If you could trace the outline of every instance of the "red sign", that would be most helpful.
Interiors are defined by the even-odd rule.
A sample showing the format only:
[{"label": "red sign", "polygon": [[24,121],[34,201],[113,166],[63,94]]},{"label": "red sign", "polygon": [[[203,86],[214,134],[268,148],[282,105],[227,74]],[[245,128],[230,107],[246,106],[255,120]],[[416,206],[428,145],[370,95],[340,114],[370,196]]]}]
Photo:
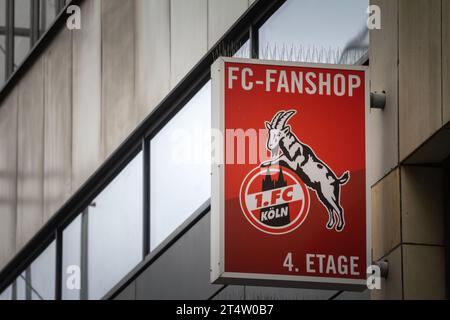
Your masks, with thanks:
[{"label": "red sign", "polygon": [[212,67],[213,85],[213,176],[211,210],[212,264],[212,282],[230,284],[251,284],[345,289],[360,288],[366,283],[366,271],[369,264],[368,209],[368,194],[366,184],[366,113],[368,102],[368,87],[366,67],[290,63],[221,58]]}]

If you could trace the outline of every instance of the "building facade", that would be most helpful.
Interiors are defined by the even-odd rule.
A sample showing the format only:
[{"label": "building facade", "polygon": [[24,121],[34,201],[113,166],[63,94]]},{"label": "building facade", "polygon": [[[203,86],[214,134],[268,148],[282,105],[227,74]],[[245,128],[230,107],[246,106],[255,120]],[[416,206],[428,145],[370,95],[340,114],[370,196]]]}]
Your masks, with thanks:
[{"label": "building facade", "polygon": [[[450,131],[450,0],[347,0],[342,2],[301,0],[80,0],[66,1],[0,0],[0,240],[0,299],[312,299],[446,299],[448,290],[449,181]],[[369,109],[369,184],[371,188],[372,261],[388,261],[389,270],[380,290],[358,292],[214,285],[210,284],[210,164],[200,161],[171,162],[180,132],[207,131],[211,126],[211,98],[210,65],[222,55],[278,60],[369,65],[371,92],[387,92],[385,109]],[[373,4],[381,9],[381,29],[366,30],[367,8]],[[69,29],[65,22],[74,15],[71,6],[80,7],[81,29]],[[200,149],[211,142],[194,139]]]}]

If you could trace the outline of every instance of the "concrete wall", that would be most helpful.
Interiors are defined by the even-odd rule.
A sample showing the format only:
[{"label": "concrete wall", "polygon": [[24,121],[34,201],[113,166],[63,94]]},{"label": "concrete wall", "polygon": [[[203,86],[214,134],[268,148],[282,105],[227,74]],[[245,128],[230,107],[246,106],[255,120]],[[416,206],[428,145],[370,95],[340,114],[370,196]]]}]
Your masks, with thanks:
[{"label": "concrete wall", "polygon": [[58,209],[87,179],[153,109],[248,7],[249,0],[232,0],[225,3],[215,0],[86,0],[81,4],[82,20],[82,29],[74,31],[62,30],[2,103],[0,107],[0,209],[0,270],[11,259]]},{"label": "concrete wall", "polygon": [[389,264],[389,277],[382,282],[383,290],[371,292],[374,299],[442,299],[446,297],[445,279],[444,214],[444,194],[442,161],[450,155],[446,125],[449,119],[448,112],[449,50],[449,0],[371,0],[372,4],[380,5],[382,13],[382,29],[371,31],[370,69],[372,90],[387,90],[387,104],[385,110],[372,110],[370,117],[370,146],[371,150],[370,181],[372,188],[372,235],[374,260],[387,260]]}]

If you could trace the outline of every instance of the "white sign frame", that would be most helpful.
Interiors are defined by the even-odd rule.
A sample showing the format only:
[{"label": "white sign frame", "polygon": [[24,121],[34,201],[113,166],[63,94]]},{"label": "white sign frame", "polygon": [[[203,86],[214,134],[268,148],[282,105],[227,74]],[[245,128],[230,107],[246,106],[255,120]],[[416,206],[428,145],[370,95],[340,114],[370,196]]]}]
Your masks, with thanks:
[{"label": "white sign frame", "polygon": [[[225,272],[225,263],[224,256],[225,252],[224,229],[225,225],[224,208],[224,165],[225,153],[221,152],[218,159],[217,155],[212,164],[211,207],[211,283],[216,284],[265,286],[319,289],[355,291],[364,291],[367,287],[367,279],[351,279],[327,277],[276,275],[245,273],[233,273]],[[370,190],[368,172],[369,165],[368,148],[369,141],[368,136],[368,129],[370,109],[370,84],[369,69],[365,66],[291,62],[221,57],[215,61],[211,68],[212,86],[212,130],[219,130],[222,134],[222,145],[224,145],[224,118],[225,96],[225,63],[234,63],[296,67],[319,68],[344,70],[365,71],[365,127],[366,135],[365,139],[366,167],[366,266],[372,265],[371,248],[371,213]]]}]

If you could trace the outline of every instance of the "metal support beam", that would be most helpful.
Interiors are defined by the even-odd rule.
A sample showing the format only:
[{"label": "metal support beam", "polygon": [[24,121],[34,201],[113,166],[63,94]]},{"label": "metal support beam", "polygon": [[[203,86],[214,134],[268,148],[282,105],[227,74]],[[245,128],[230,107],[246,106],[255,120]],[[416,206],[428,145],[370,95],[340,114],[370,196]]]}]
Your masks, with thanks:
[{"label": "metal support beam", "polygon": [[258,28],[257,28],[252,24],[249,29],[250,45],[250,57],[253,59],[258,59],[259,57],[259,33]]},{"label": "metal support beam", "polygon": [[151,239],[150,236],[150,226],[151,222],[150,217],[150,155],[150,139],[143,139],[142,147],[143,157],[143,260],[149,254],[151,249],[150,244]]},{"label": "metal support beam", "polygon": [[[23,28],[17,27],[14,29],[14,33],[16,36],[27,37],[30,35],[30,29],[28,28]],[[0,26],[0,35],[4,35],[6,36],[8,30],[6,26]]]},{"label": "metal support beam", "polygon": [[25,284],[25,299],[29,301],[32,300],[32,282],[31,271],[31,267],[29,266],[25,271],[25,276],[24,280]]},{"label": "metal support beam", "polygon": [[57,230],[55,234],[56,257],[55,258],[56,263],[55,264],[55,300],[61,300],[62,298],[62,288],[63,266],[63,260],[62,256],[63,252],[63,234],[61,230]]},{"label": "metal support beam", "polygon": [[6,0],[6,57],[5,61],[6,65],[5,67],[6,73],[6,79],[13,73],[14,69],[14,0]]},{"label": "metal support beam", "polygon": [[[40,30],[39,31],[39,35],[40,35],[45,32],[47,20],[47,1],[43,0],[40,0],[40,9],[39,26]],[[56,12],[56,7],[55,10]]]},{"label": "metal support beam", "polygon": [[17,300],[17,281],[15,281],[12,283],[11,290],[12,290],[11,295],[11,300]]},{"label": "metal support beam", "polygon": [[30,8],[30,15],[31,19],[30,24],[30,45],[32,48],[34,44],[38,41],[39,37],[39,1],[31,1]]},{"label": "metal support beam", "polygon": [[89,215],[89,208],[86,208],[81,216],[81,237],[80,241],[81,241],[80,259],[81,281],[80,300],[88,300],[88,245]]}]

